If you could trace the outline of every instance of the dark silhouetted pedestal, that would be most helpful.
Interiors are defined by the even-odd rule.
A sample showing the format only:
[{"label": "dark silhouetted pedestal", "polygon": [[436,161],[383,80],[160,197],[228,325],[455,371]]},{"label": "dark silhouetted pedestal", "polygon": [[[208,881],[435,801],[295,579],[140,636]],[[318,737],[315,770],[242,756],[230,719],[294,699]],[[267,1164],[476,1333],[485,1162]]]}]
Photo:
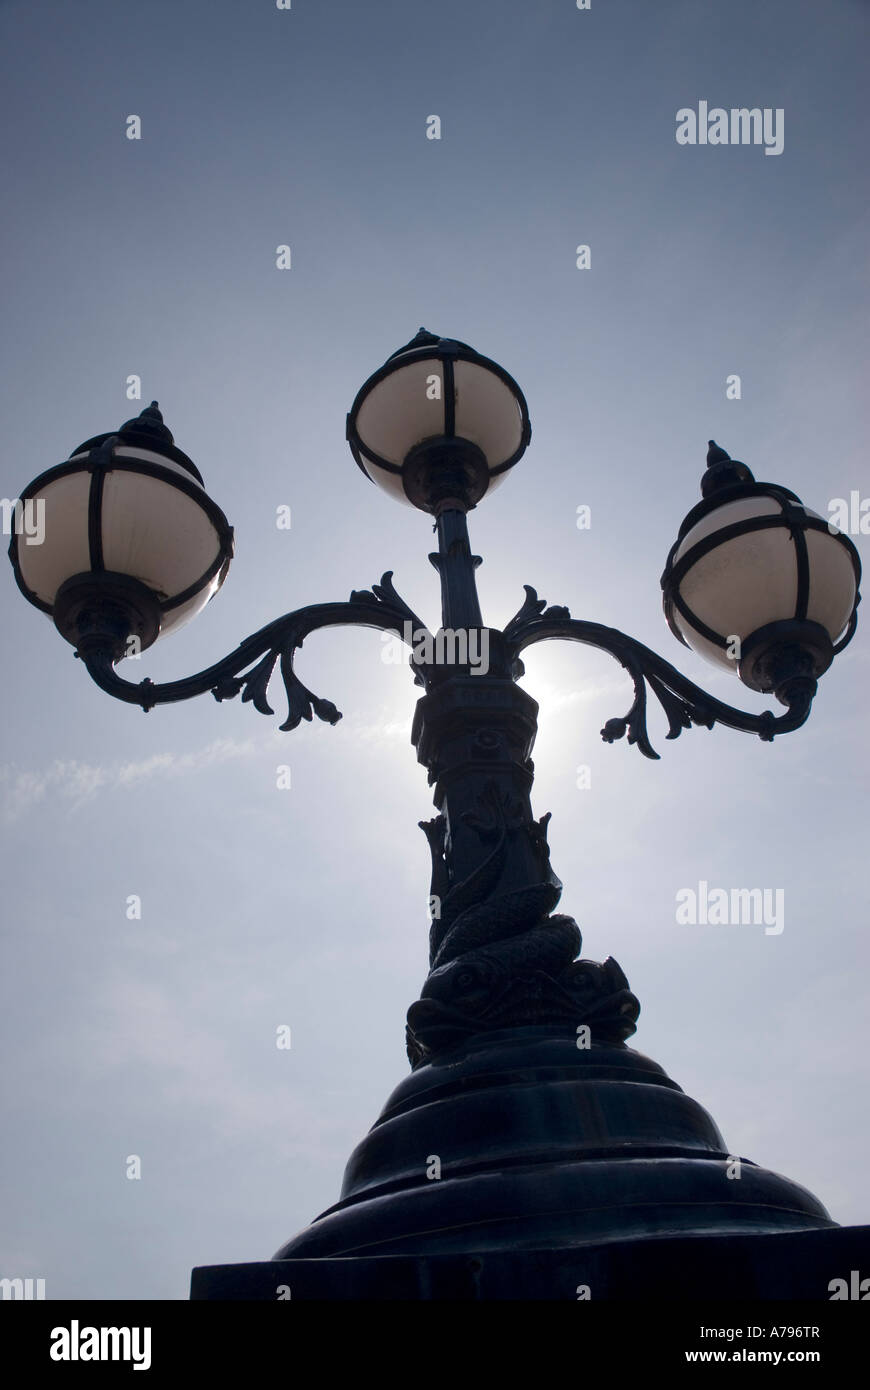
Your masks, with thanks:
[{"label": "dark silhouetted pedestal", "polygon": [[651,1060],[622,1044],[577,1048],[576,1037],[560,1026],[537,1026],[482,1034],[414,1071],[395,1089],[378,1121],[349,1159],[340,1200],[265,1262],[194,1269],[192,1299],[454,1299],[830,1299],[829,1283],[857,1268],[870,1276],[870,1228],[840,1228],[806,1188],[730,1153],[712,1118]]}]

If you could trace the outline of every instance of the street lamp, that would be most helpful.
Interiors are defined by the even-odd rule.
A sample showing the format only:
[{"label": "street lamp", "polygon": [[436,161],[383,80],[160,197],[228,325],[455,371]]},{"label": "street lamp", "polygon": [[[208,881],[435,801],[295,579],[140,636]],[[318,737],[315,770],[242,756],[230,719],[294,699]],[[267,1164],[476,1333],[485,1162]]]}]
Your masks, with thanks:
[{"label": "street lamp", "polygon": [[120,658],[147,649],[160,635],[181,626],[201,610],[224,581],[232,554],[233,534],[225,516],[206,494],[201,475],[192,461],[174,446],[173,436],[163,422],[155,401],[136,418],[128,421],[115,433],[96,436],[79,446],[66,462],[38,476],[21,495],[21,503],[44,509],[44,543],[35,547],[13,534],[9,552],[19,586],[28,600],[52,617],[63,636],[77,646],[93,622]]},{"label": "street lamp", "polygon": [[677,638],[716,664],[737,670],[743,683],[763,693],[776,692],[787,703],[787,684],[794,680],[813,680],[822,674],[854,634],[860,567],[853,544],[783,486],[756,482],[747,466],[732,459],[711,440],[702,490],[704,500],[687,515],[668,558],[662,581],[665,609],[669,624]]},{"label": "street lamp", "polygon": [[[349,1161],[341,1200],[274,1256],[301,1296],[363,1297],[388,1288],[398,1260],[421,1297],[432,1296],[435,1260],[444,1297],[497,1297],[508,1266],[514,1296],[558,1296],[568,1254],[573,1277],[593,1259],[604,1295],[626,1290],[600,1253],[616,1244],[745,1237],[839,1231],[810,1192],[747,1161],[742,1183],[727,1181],[730,1156],[711,1117],[653,1062],[627,1047],[640,1008],[618,963],[580,960],[581,934],[572,918],[553,912],[562,891],[546,846],[548,815],[535,820],[530,801],[538,704],[518,685],[525,647],[547,638],[569,639],[610,652],[630,674],[635,696],[626,714],[607,720],[601,734],[608,743],[623,737],[654,759],[645,719],[648,692],[663,706],[671,739],[693,725],[725,725],[769,740],[804,724],[823,673],[854,634],[861,571],[855,546],[781,486],[762,483],[711,440],[700,503],[686,516],[661,578],[666,616],[677,638],[757,690],[773,693],[785,712],[747,713],[713,698],[638,640],[542,601],[529,585],[523,606],[501,631],[482,623],[466,517],[521,458],[531,436],[526,399],[507,371],[462,343],[421,331],[363,384],[347,417],[347,437],[356,463],[389,495],[436,518],[443,627],[434,636],[397,594],[390,575],[344,602],[310,605],[277,618],[207,670],[171,683],[127,682],[114,671],[134,640],[141,649],[200,610],[222,583],[232,551],[232,532],[190,460],[176,449],[155,403],[113,435],[97,436],[21,495],[46,507],[45,543],[36,553],[15,533],[9,551],[20,589],[57,624],[102,690],[145,709],[211,691],[218,700],[241,696],[269,715],[268,687],[278,664],[287,698],[286,730],[315,715],[334,724],[341,714],[302,684],[294,670],[295,652],[309,633],[325,626],[358,625],[394,632],[412,648],[410,666],[422,691],[411,737],[433,788],[437,817],[422,824],[432,854],[430,973],[408,1015],[406,1038],[412,1070]],[[274,1296],[275,1263],[194,1271],[194,1297]],[[446,1169],[434,1183],[426,1166],[434,1154]],[[785,1288],[792,1259],[776,1275]]]},{"label": "street lamp", "polygon": [[526,450],[531,434],[527,405],[518,385],[503,368],[462,342],[438,337],[421,328],[413,340],[395,353],[360,389],[347,419],[347,436],[354,458],[369,478],[395,497],[437,515],[452,505],[466,512],[498,484]]}]

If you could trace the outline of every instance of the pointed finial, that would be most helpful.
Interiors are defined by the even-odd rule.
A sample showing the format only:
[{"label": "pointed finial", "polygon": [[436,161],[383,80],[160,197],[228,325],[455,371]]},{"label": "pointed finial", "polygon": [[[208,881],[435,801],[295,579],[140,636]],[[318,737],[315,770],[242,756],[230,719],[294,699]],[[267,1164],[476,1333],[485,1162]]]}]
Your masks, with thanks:
[{"label": "pointed finial", "polygon": [[722,489],[729,488],[756,481],[748,466],[734,459],[712,439],[708,442],[708,450],[706,458],[707,469],[701,480],[701,491],[705,499]]},{"label": "pointed finial", "polygon": [[709,446],[706,458],[707,467],[717,463],[730,461],[730,455],[718,445],[713,439],[708,441]]},{"label": "pointed finial", "polygon": [[174,444],[174,437],[165,424],[157,401],[153,400],[151,404],[141,411],[140,415],[127,421],[120,427],[119,434],[128,433],[143,434],[160,440],[165,443]]}]

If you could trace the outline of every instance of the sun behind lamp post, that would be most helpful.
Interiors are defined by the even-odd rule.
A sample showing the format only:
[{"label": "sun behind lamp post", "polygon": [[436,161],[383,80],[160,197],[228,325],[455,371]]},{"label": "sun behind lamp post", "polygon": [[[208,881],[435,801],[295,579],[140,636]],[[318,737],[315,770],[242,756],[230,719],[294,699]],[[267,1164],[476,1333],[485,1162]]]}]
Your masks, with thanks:
[{"label": "sun behind lamp post", "polygon": [[[411,737],[433,789],[437,816],[422,825],[432,854],[430,972],[407,1017],[406,1038],[411,1070],[349,1161],[340,1200],[265,1263],[195,1269],[193,1298],[323,1298],[575,1298],[578,1287],[597,1298],[635,1297],[656,1282],[674,1295],[696,1291],[754,1297],[826,1297],[825,1271],[844,1260],[843,1231],[805,1188],[742,1159],[741,1178],[712,1118],[649,1059],[627,1047],[640,1008],[618,963],[580,960],[581,934],[573,918],[554,912],[562,892],[547,849],[547,816],[535,820],[530,801],[538,704],[518,685],[525,647],[555,637],[610,651],[632,679],[633,702],[601,730],[607,743],[624,737],[653,759],[645,712],[650,692],[665,711],[670,739],[694,725],[722,724],[769,740],[804,724],[823,673],[854,634],[861,568],[855,546],[781,486],[763,483],[711,441],[700,502],[685,519],[661,577],[666,617],[679,641],[735,673],[748,688],[774,695],[784,712],[746,713],[715,699],[634,638],[541,601],[533,588],[504,630],[484,626],[465,518],[520,460],[532,435],[524,395],[506,371],[465,344],[421,331],[362,386],[347,419],[347,441],[362,472],[391,496],[436,518],[443,629],[433,635],[393,588],[391,573],[342,602],[311,605],[278,617],[206,671],[170,683],[128,682],[115,673],[117,662],[196,614],[221,585],[232,553],[232,532],[191,461],[176,448],[155,403],[113,435],[97,436],[29,486],[20,499],[45,506],[45,541],[40,548],[13,534],[9,555],[24,596],[52,618],[104,692],[147,709],[209,691],[220,701],[238,695],[269,715],[268,687],[278,664],[289,706],[282,730],[314,716],[335,724],[339,710],[300,683],[294,653],[321,626],[358,625],[394,632],[410,646],[413,676],[422,689]],[[759,1285],[746,1293],[747,1268]]]}]

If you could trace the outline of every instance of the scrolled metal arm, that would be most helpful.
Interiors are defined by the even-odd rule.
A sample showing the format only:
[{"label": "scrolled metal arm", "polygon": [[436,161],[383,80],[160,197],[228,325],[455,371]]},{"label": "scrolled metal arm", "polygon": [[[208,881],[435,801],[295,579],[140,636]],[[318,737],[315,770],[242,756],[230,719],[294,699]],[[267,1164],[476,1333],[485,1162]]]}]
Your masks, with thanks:
[{"label": "scrolled metal arm", "polygon": [[786,712],[778,716],[769,710],[757,715],[738,710],[709,695],[651,649],[619,630],[588,621],[573,619],[565,606],[547,606],[531,586],[525,586],[527,598],[523,606],[503,631],[515,663],[524,649],[542,640],[561,639],[579,642],[611,653],[629,673],[634,685],[635,698],[626,716],[608,720],[601,732],[606,743],[626,736],[647,758],[659,759],[650,742],[646,726],[647,684],[660,703],[669,721],[668,739],[674,739],[694,724],[712,729],[716,722],[741,731],[757,734],[763,741],[772,741],[776,735],[798,729],[808,718],[815,692],[815,681],[796,684]]},{"label": "scrolled metal arm", "polygon": [[418,641],[421,633],[431,638],[427,628],[394,590],[391,570],[371,590],[353,591],[348,602],[315,604],[287,613],[244,640],[233,653],[203,671],[180,680],[158,684],[147,678],[138,684],[121,679],[114,670],[117,661],[110,644],[95,637],[79,643],[78,653],[98,687],[119,700],[141,706],[146,712],[156,705],[186,700],[211,690],[217,700],[232,699],[243,690],[242,699],[267,716],[273,714],[266,692],[278,660],[288,702],[288,716],[279,728],[290,731],[313,715],[333,725],[342,717],[335,705],[314,695],[299,679],[293,668],[295,653],[312,631],[331,626],[360,626],[394,632],[406,641],[409,627]]}]

